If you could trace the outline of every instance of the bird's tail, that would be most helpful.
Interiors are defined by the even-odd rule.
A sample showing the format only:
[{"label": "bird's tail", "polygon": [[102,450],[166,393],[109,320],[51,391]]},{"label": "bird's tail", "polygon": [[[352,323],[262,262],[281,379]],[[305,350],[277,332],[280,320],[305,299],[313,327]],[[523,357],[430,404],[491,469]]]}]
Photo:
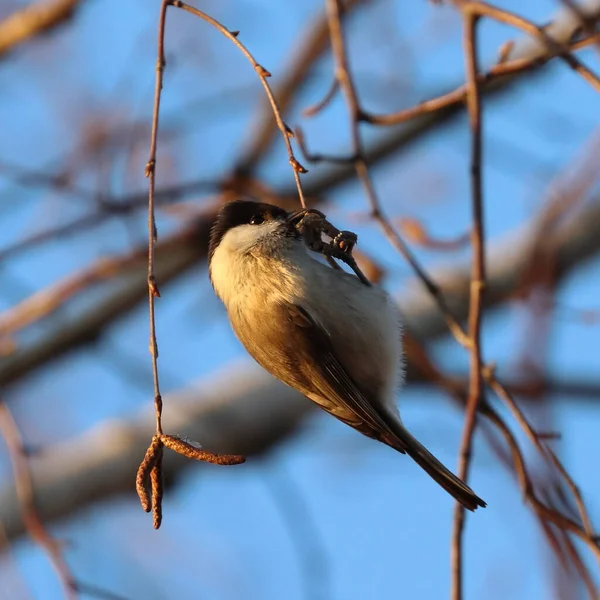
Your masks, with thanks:
[{"label": "bird's tail", "polygon": [[[396,424],[394,429],[398,439],[395,444],[390,444],[398,450],[405,452],[418,464],[444,489],[467,509],[473,511],[479,507],[485,507],[486,503],[474,493],[472,489],[448,469],[437,459],[415,438],[400,424]],[[399,447],[395,447],[397,443]]]}]

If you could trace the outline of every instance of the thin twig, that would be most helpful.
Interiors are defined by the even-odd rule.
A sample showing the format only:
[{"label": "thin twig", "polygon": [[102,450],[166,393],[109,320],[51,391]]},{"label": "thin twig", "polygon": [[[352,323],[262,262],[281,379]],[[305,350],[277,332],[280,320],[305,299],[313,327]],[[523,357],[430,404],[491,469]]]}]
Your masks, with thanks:
[{"label": "thin twig", "polygon": [[360,107],[348,60],[340,17],[340,9],[339,0],[327,0],[327,13],[335,65],[335,76],[344,95],[350,118],[352,142],[352,162],[357,176],[362,184],[371,207],[371,217],[377,222],[389,241],[404,257],[411,266],[419,278],[436,301],[446,321],[451,332],[459,343],[468,348],[469,341],[461,326],[453,315],[438,287],[429,277],[398,233],[383,212],[371,179],[365,156],[359,129],[362,111]]},{"label": "thin twig", "polygon": [[[363,110],[360,115],[361,121],[378,126],[386,126],[399,124],[410,120],[427,113],[432,113],[457,104],[463,103],[467,96],[467,83],[452,91],[432,99],[424,101],[414,106],[393,113],[381,115],[367,112]],[[531,58],[519,58],[494,65],[483,73],[478,73],[477,80],[481,86],[485,87],[501,78],[535,69],[556,58],[555,54],[549,53],[542,56],[535,56]],[[572,52],[600,42],[600,33],[569,44],[563,45]]]},{"label": "thin twig", "polygon": [[[597,600],[598,594],[587,567],[569,538],[561,542],[557,536],[560,532],[566,535],[569,531],[583,540],[597,557],[599,556],[598,538],[556,508],[541,501],[536,492],[522,452],[516,439],[505,421],[484,398],[480,406],[480,412],[498,431],[508,444],[512,461],[501,460],[507,467],[512,467],[521,488],[524,500],[533,510],[546,537],[550,546],[561,564],[567,569],[574,566],[590,593],[590,598]],[[421,376],[446,392],[456,401],[459,407],[466,408],[468,401],[468,383],[458,382],[440,371],[431,360],[422,344],[412,336],[406,334],[405,341],[415,369],[419,370]],[[533,429],[522,414],[517,420],[519,424],[526,432]],[[488,381],[494,376],[492,367],[483,366],[483,377]],[[505,458],[491,437],[487,435],[489,441],[501,459]],[[564,480],[573,491],[568,474]],[[484,428],[486,434],[491,432]]]},{"label": "thin twig", "polygon": [[571,53],[568,46],[556,40],[543,29],[532,22],[516,14],[481,1],[462,2],[463,10],[479,16],[484,16],[505,24],[510,25],[530,35],[539,39],[548,49],[552,54],[557,56],[576,72],[595,89],[600,92],[600,78],[590,69]]},{"label": "thin twig", "polygon": [[0,433],[4,439],[11,461],[16,489],[22,516],[25,527],[31,539],[39,545],[46,553],[62,585],[65,597],[69,600],[75,600],[79,597],[75,580],[63,556],[59,543],[54,540],[46,529],[38,513],[35,505],[33,484],[31,478],[27,457],[18,428],[7,405],[0,399]]},{"label": "thin twig", "polygon": [[[294,46],[274,92],[281,114],[286,114],[292,104],[310,79],[311,74],[319,60],[328,49],[330,40],[328,30],[326,15],[320,13],[309,22],[301,36],[300,43]],[[269,149],[277,129],[270,117],[271,107],[268,101],[259,108],[260,112],[252,122],[259,122],[257,128],[250,131],[248,143],[244,145],[240,156],[235,162],[235,171],[248,176],[254,171]],[[344,13],[345,17],[355,8],[362,4],[366,4],[366,0],[346,0]]]},{"label": "thin twig", "polygon": [[[596,557],[600,557],[600,549],[596,540],[590,538],[581,526],[555,509],[544,504],[537,496],[526,466],[524,457],[514,436],[502,418],[488,406],[485,411],[486,415],[498,429],[505,439],[511,450],[514,467],[525,501],[531,505],[541,524],[546,526],[550,524],[561,530],[571,532],[585,542],[590,548]],[[560,551],[555,552],[560,555]]]},{"label": "thin twig", "polygon": [[[152,357],[152,375],[154,383],[154,409],[156,417],[156,432],[136,475],[136,488],[142,507],[147,512],[152,507],[154,528],[158,529],[162,522],[162,505],[163,491],[162,468],[164,446],[187,457],[219,464],[241,464],[245,458],[238,456],[217,455],[200,450],[175,437],[164,434],[162,428],[162,400],[158,376],[158,344],[156,338],[155,313],[154,308],[155,298],[160,297],[156,280],[154,258],[156,242],[158,237],[154,212],[154,190],[156,170],[156,151],[158,135],[158,122],[163,75],[165,66],[164,49],[165,30],[168,7],[174,3],[170,0],[163,0],[160,10],[158,30],[158,57],[156,63],[156,81],[154,93],[154,109],[152,115],[152,132],[150,142],[150,154],[145,173],[149,180],[148,201],[148,299],[150,318],[150,353]],[[226,32],[234,41],[237,34]],[[255,62],[255,70],[265,70]],[[178,1],[177,6],[186,8],[182,3]]]},{"label": "thin twig", "polygon": [[[169,0],[163,0],[160,7],[160,13],[158,25],[158,56],[156,60],[156,78],[154,92],[154,107],[152,115],[152,132],[150,138],[150,157],[146,166],[145,174],[149,181],[148,190],[148,305],[150,317],[150,354],[152,358],[152,377],[154,384],[154,410],[156,417],[156,436],[162,436],[162,400],[158,375],[158,343],[156,339],[156,322],[154,310],[155,298],[160,297],[154,269],[154,251],[158,235],[154,211],[154,187],[156,175],[156,149],[158,137],[158,119],[160,111],[160,102],[165,61],[164,43],[165,37],[165,29]],[[154,516],[154,529],[160,528],[161,514],[162,488],[159,484],[161,478],[162,448],[157,448],[156,460],[151,470],[152,482],[152,509]]]},{"label": "thin twig", "polygon": [[309,106],[302,111],[302,115],[307,118],[315,116],[326,108],[330,104],[339,88],[339,82],[335,77],[331,82],[330,86],[325,95],[322,99],[314,104]]},{"label": "thin twig", "polygon": [[204,20],[214,27],[222,34],[236,45],[252,65],[260,80],[264,88],[273,112],[278,128],[282,135],[287,150],[289,162],[292,168],[301,206],[305,209],[306,203],[299,174],[307,173],[307,169],[296,159],[290,140],[293,136],[293,132],[288,125],[284,122],[272,91],[267,80],[272,74],[258,63],[246,47],[238,39],[239,31],[232,32],[215,19],[211,17],[202,11],[191,6],[179,0],[170,0],[169,4],[192,14]]},{"label": "thin twig", "polygon": [[512,413],[515,419],[542,456],[553,465],[563,479],[573,495],[583,526],[583,530],[579,529],[573,532],[579,537],[590,547],[600,562],[600,551],[597,538],[592,525],[591,520],[580,491],[572,478],[554,452],[543,440],[543,436],[534,430],[516,401],[504,386],[499,382],[494,373],[493,369],[486,368],[483,373],[490,387],[505,403]]},{"label": "thin twig", "polygon": [[[478,69],[477,32],[478,15],[466,11],[463,15],[463,38],[468,95],[467,102],[471,134],[471,154],[470,162],[472,218],[473,222],[471,237],[473,253],[469,309],[470,367],[469,393],[465,413],[465,420],[459,454],[458,477],[467,483],[470,464],[472,441],[476,423],[478,409],[483,393],[481,345],[480,337],[483,296],[486,281],[485,266],[485,243],[483,215],[481,106],[477,77]],[[463,600],[462,580],[462,546],[465,515],[465,508],[458,501],[455,505],[451,548],[452,582],[451,596],[453,600]]]}]

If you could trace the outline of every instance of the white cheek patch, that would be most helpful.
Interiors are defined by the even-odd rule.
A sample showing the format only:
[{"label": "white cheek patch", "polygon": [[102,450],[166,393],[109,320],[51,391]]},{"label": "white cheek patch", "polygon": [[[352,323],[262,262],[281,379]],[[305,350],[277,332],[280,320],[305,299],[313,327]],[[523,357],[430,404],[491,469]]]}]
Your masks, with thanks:
[{"label": "white cheek patch", "polygon": [[264,238],[269,236],[282,226],[280,221],[271,221],[260,225],[240,225],[230,230],[224,235],[211,260],[211,278],[217,295],[227,304],[232,298],[241,293],[242,289],[248,285],[247,259],[244,255],[249,252],[252,248]]},{"label": "white cheek patch", "polygon": [[226,233],[221,242],[220,247],[225,246],[229,252],[236,252],[245,253],[251,250],[253,246],[259,242],[264,238],[269,236],[278,230],[281,226],[281,222],[277,221],[271,221],[258,225],[253,225],[247,224],[237,226]]},{"label": "white cheek patch", "polygon": [[221,243],[216,249],[212,257],[210,267],[210,274],[212,283],[216,293],[225,303],[226,301],[226,292],[228,276],[228,263],[230,259],[229,254]]}]

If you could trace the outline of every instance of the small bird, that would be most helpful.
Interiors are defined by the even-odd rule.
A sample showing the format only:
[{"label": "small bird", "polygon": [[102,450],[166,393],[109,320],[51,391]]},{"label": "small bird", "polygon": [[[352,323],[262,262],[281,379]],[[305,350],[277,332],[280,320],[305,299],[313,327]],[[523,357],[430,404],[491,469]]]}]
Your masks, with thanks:
[{"label": "small bird", "polygon": [[401,317],[395,304],[386,292],[375,286],[364,285],[357,277],[342,270],[335,270],[315,258],[296,227],[295,214],[266,203],[237,200],[224,204],[217,216],[211,231],[209,246],[209,276],[215,292],[225,305],[232,328],[248,352],[266,371],[301,393],[338,419],[364,434],[410,456],[442,487],[466,508],[472,511],[487,504],[441,463],[407,431],[400,418],[395,398],[403,377]]}]

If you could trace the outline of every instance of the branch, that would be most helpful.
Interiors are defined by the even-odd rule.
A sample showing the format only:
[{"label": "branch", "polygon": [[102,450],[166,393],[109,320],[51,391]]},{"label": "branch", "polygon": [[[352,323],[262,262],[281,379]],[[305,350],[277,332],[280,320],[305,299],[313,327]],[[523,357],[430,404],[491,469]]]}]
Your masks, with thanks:
[{"label": "branch", "polygon": [[58,26],[69,20],[79,6],[81,0],[47,0],[30,5],[15,12],[0,22],[0,59],[4,58],[15,47],[34,37]]},{"label": "branch", "polygon": [[[67,323],[58,323],[52,332],[25,348],[3,359],[0,364],[0,384],[11,384],[39,367],[78,347],[93,342],[105,330],[107,326],[137,306],[147,295],[147,248],[133,252],[130,264],[107,283],[108,290],[96,290],[97,286],[82,288],[87,293],[91,292],[88,308]],[[211,223],[208,219],[201,219],[157,244],[157,251],[155,268],[157,277],[164,285],[206,257],[207,241]]]},{"label": "branch", "polygon": [[[314,66],[329,47],[329,36],[326,15],[320,13],[308,26],[299,47],[292,52],[289,66],[284,68],[280,82],[273,90],[273,94],[283,115],[288,111],[297,95],[298,91],[305,85]],[[253,121],[259,123],[258,127],[251,129],[246,147],[237,162],[235,170],[239,173],[247,174],[253,171],[267,152],[278,127],[271,117],[272,111],[269,102],[263,102],[259,110],[259,114]],[[354,7],[363,4],[366,0],[346,0],[344,15],[348,15]]]},{"label": "branch", "polygon": [[65,560],[58,542],[51,537],[37,511],[34,499],[34,487],[32,483],[28,460],[18,428],[9,409],[4,402],[0,399],[0,434],[4,439],[12,465],[16,493],[24,526],[32,540],[38,544],[47,555],[63,588],[64,595],[67,600],[74,600],[78,598],[75,581]]},{"label": "branch", "polygon": [[427,290],[435,299],[441,312],[444,316],[450,330],[459,342],[466,346],[468,341],[460,325],[455,319],[447,305],[444,296],[419,263],[414,255],[383,212],[369,169],[360,130],[360,118],[362,111],[346,50],[346,44],[340,17],[341,9],[339,0],[327,0],[327,9],[330,34],[335,65],[335,77],[344,96],[349,114],[352,154],[347,162],[352,165],[363,188],[370,207],[370,216],[375,220],[390,243],[404,258],[410,265]]},{"label": "branch", "polygon": [[[410,121],[384,135],[365,151],[367,165],[371,165],[399,152],[408,150],[412,142],[421,138],[435,128],[440,127],[463,113],[464,107],[464,85],[451,86],[453,90],[460,89],[461,93],[455,97],[451,103],[442,103],[426,111],[419,110],[410,115]],[[318,195],[349,180],[354,175],[354,165],[344,164],[329,169],[321,175],[306,176],[305,191],[307,195]],[[567,7],[557,11],[544,30],[558,43],[568,44],[580,27],[581,21]],[[540,61],[540,66],[545,65],[555,55],[538,41],[525,37],[516,41],[512,47],[510,56],[513,61]],[[515,69],[514,71],[495,79],[482,89],[483,97],[496,97],[513,88],[519,82],[531,82],[532,72]],[[600,16],[600,0],[588,0],[579,7],[590,20],[597,21]],[[288,195],[294,191],[288,188],[280,190],[282,194]],[[443,96],[444,92],[434,96]]]},{"label": "branch", "polygon": [[[169,408],[164,417],[168,430],[200,440],[210,452],[249,455],[260,454],[292,433],[312,407],[311,403],[289,388],[271,378],[257,368],[245,365],[228,369],[225,374],[211,379],[205,387],[173,395],[166,400]],[[30,464],[42,518],[51,519],[70,514],[73,510],[114,493],[134,492],[133,475],[145,451],[148,438],[152,436],[154,415],[148,406],[142,413],[129,421],[114,421],[100,425],[79,437],[59,445],[31,459]],[[556,245],[559,277],[563,277],[584,260],[600,249],[597,224],[600,220],[600,201],[587,206],[551,233],[549,241]],[[494,305],[508,298],[521,281],[534,223],[518,234],[511,236],[489,253],[486,306]],[[428,293],[416,285],[399,298],[399,303],[411,332],[424,341],[448,332],[444,320]],[[465,266],[439,269],[437,280],[456,315],[467,316],[469,268]],[[0,521],[6,524],[8,538],[23,534],[23,524],[20,518],[13,485],[0,489]],[[188,464],[182,457],[175,456],[165,463],[165,475],[173,475]],[[21,353],[18,363],[23,374],[30,360],[40,356],[34,351]],[[146,292],[146,274],[142,265],[137,284],[141,295]],[[82,316],[85,331],[95,317],[95,306]],[[177,255],[178,245],[174,242],[171,251],[157,254],[181,262]],[[416,361],[409,351],[409,377],[415,379],[414,368]],[[0,370],[0,382],[10,374],[4,365]],[[56,340],[64,333],[61,329],[52,334]],[[192,253],[193,249],[184,247],[184,255]],[[201,251],[195,244],[196,260]],[[528,390],[518,383],[516,390]],[[67,328],[68,335],[74,334]]]},{"label": "branch", "polygon": [[[147,295],[147,277],[145,252],[140,249],[139,260],[109,282],[109,289],[100,294],[95,288],[85,304],[88,308],[67,323],[58,323],[44,337],[0,361],[0,384],[5,386],[15,382],[46,363],[98,338],[107,326],[135,307]],[[547,236],[548,246],[556,249],[556,277],[559,282],[579,265],[600,251],[600,240],[596,225],[600,220],[600,198],[592,202],[563,222]],[[503,241],[497,241],[488,259],[488,287],[484,304],[489,307],[505,302],[520,285],[531,255],[532,233],[537,231],[537,220],[533,221],[519,231],[511,234]],[[213,209],[206,212],[211,216],[201,218],[176,234],[158,243],[156,255],[156,272],[161,283],[165,284],[207,257],[208,235],[211,226]],[[408,281],[400,303],[409,319],[412,331],[420,339],[429,339],[447,333],[447,323],[429,294],[418,285],[411,286]],[[436,282],[456,318],[461,321],[467,317],[469,275],[468,268],[454,265],[430,269],[430,275]]]},{"label": "branch", "polygon": [[[467,484],[471,457],[472,442],[480,406],[483,402],[483,392],[481,344],[481,323],[484,292],[486,283],[485,254],[483,185],[482,180],[482,113],[478,78],[478,53],[477,34],[478,16],[466,11],[463,14],[463,40],[467,86],[467,103],[471,136],[471,155],[470,164],[472,224],[471,239],[473,254],[470,289],[468,324],[469,346],[469,387],[464,424],[459,453],[458,477]],[[452,576],[452,600],[459,600],[463,599],[462,572],[462,546],[465,517],[465,507],[456,501],[454,510],[451,554]]]},{"label": "branch", "polygon": [[[257,368],[246,365],[229,368],[223,375],[211,378],[208,385],[167,397],[168,408],[163,417],[164,428],[195,439],[202,439],[203,447],[212,453],[227,454],[226,448],[238,448],[234,454],[259,455],[295,430],[313,405],[293,390],[276,381]],[[36,492],[38,513],[45,521],[70,514],[77,508],[115,493],[135,493],[134,484],[135,473],[154,430],[154,410],[149,406],[131,421],[112,421],[97,426],[76,439],[65,442],[30,458],[30,467]],[[12,483],[0,491],[0,522],[6,523],[6,536],[11,539],[25,532],[14,487]],[[194,464],[179,454],[171,453],[164,460],[164,474],[167,479],[185,467]]]},{"label": "branch", "polygon": [[[456,86],[459,92],[449,103],[443,102],[435,107],[422,110],[418,106],[408,110],[413,112],[405,117],[399,118],[399,123],[410,117],[410,122],[382,136],[364,152],[367,164],[372,166],[391,156],[410,149],[411,145],[436,127],[440,127],[461,115],[464,109],[464,85]],[[64,234],[73,234],[80,226],[82,230],[96,225],[118,212],[132,211],[147,206],[147,193],[136,192],[119,198],[109,198],[104,204],[106,211],[82,217],[60,228],[44,231],[11,247],[0,251],[0,259],[4,260],[10,255],[56,238]],[[185,197],[217,188],[221,185],[234,188],[240,194],[246,193],[252,195],[257,190],[245,188],[248,183],[243,177],[240,182],[237,177],[231,182],[197,180],[156,190],[156,202],[161,204],[181,200]],[[322,196],[347,182],[354,174],[354,166],[347,162],[305,177],[304,191],[307,198]],[[522,39],[511,45],[511,61],[518,62],[540,61],[541,66],[554,56],[542,45],[529,39]],[[544,29],[557,41],[568,44],[581,23],[567,8],[557,12],[553,21]],[[514,72],[496,79],[481,90],[486,97],[495,97],[509,90],[518,82],[531,79],[523,77],[525,71],[514,68]],[[590,22],[595,21],[600,14],[600,0],[590,0],[580,9],[587,15]],[[255,150],[260,154],[267,150],[261,145],[260,150],[251,148],[238,163],[237,172],[248,170],[255,164],[246,167],[250,152]],[[280,98],[282,112],[286,107],[287,91],[286,80],[274,92],[275,98]],[[277,198],[296,198],[297,188],[287,186],[278,190]],[[294,85],[299,85],[306,74],[299,64],[294,63]],[[269,119],[263,128],[275,131],[277,125]],[[309,37],[303,49],[308,55]],[[322,21],[318,21],[318,28],[323,26]],[[214,218],[214,213],[207,218]]]},{"label": "branch", "polygon": [[[36,501],[28,457],[17,425],[7,405],[0,398],[0,435],[4,440],[12,467],[16,498],[23,525],[31,539],[46,553],[59,580],[63,589],[63,595],[66,600],[77,600],[82,593],[107,600],[123,600],[123,598],[99,587],[85,584],[76,581],[64,557],[60,542],[53,538],[45,526],[36,505]],[[4,534],[4,528],[0,525],[2,544],[9,543]]]},{"label": "branch", "polygon": [[[360,116],[360,120],[377,126],[387,126],[403,123],[423,114],[439,111],[444,108],[465,102],[467,95],[467,83],[438,97],[421,102],[414,106],[389,114],[379,115],[363,111]],[[503,79],[537,69],[556,57],[549,52],[540,56],[520,57],[491,66],[485,73],[478,73],[477,80],[482,87],[482,91],[492,84],[498,85]],[[600,35],[594,34],[580,40],[565,45],[572,52],[589,46],[600,41]]]},{"label": "branch", "polygon": [[[567,46],[558,41],[543,28],[520,16],[481,1],[464,2],[464,10],[474,15],[485,16],[497,21],[517,28],[539,39],[546,47],[548,52],[562,60],[592,86],[596,91],[600,91],[600,80],[597,75],[572,54]],[[582,25],[580,17],[575,15]]]},{"label": "branch", "polygon": [[[145,511],[153,510],[154,529],[160,528],[162,516],[163,483],[162,478],[163,446],[189,457],[190,453],[194,454],[194,447],[174,437],[175,445],[171,445],[165,441],[172,437],[163,435],[162,420],[162,398],[160,390],[158,367],[158,346],[155,322],[155,298],[160,297],[155,270],[155,252],[158,235],[155,217],[155,193],[156,159],[161,95],[163,84],[163,75],[166,64],[164,50],[167,10],[169,6],[174,6],[192,14],[207,22],[233,43],[246,57],[259,77],[269,101],[278,127],[282,134],[296,183],[301,207],[307,208],[300,179],[300,173],[307,173],[306,169],[295,158],[290,141],[293,133],[283,120],[267,79],[271,77],[270,72],[261,65],[238,39],[239,31],[231,31],[209,15],[179,0],[162,0],[159,17],[157,57],[154,102],[150,148],[150,155],[146,165],[145,174],[149,181],[148,212],[148,276],[147,280],[149,309],[150,349],[152,364],[155,416],[155,433],[144,459],[138,470],[136,485],[139,497]],[[150,500],[146,487],[149,480],[152,492]],[[240,457],[235,457],[234,461],[241,462]],[[194,456],[200,460],[207,459]]]},{"label": "branch", "polygon": [[239,31],[230,31],[218,21],[207,14],[179,0],[163,0],[164,7],[171,5],[198,17],[208,23],[234,44],[242,53],[250,63],[257,74],[265,91],[277,127],[280,131],[287,151],[289,164],[291,165],[301,206],[306,207],[300,175],[308,172],[295,157],[290,140],[293,136],[292,130],[284,121],[275,97],[267,80],[271,77],[271,73],[257,61],[247,48],[238,39]]}]

